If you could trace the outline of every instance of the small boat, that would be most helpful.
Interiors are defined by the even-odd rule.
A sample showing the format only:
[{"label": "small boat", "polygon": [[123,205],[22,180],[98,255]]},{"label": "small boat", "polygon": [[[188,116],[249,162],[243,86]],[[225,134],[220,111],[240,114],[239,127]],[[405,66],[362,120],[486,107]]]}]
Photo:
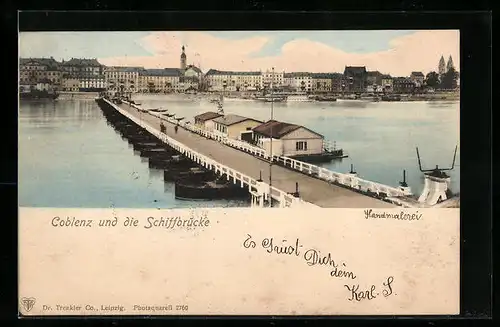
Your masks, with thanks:
[{"label": "small boat", "polygon": [[249,194],[247,188],[242,188],[238,185],[234,185],[225,181],[218,180],[205,182],[192,181],[188,180],[180,179],[175,182],[175,198],[179,199],[202,200],[232,199],[245,199],[249,197]]},{"label": "small boat", "polygon": [[318,96],[313,96],[311,99],[315,101],[324,102],[333,102],[337,101],[337,98],[333,96],[324,96],[316,95]]},{"label": "small boat", "polygon": [[43,99],[56,100],[59,96],[59,94],[55,92],[50,92],[43,90],[42,91],[38,90],[32,90],[28,92],[21,92],[20,91],[19,96],[21,100],[39,100]]},{"label": "small boat", "polygon": [[287,97],[283,96],[264,96],[262,97],[256,97],[255,99],[260,101],[269,102],[285,102],[287,101]]},{"label": "small boat", "polygon": [[287,98],[285,97],[277,97],[273,98],[267,98],[263,101],[268,102],[286,102],[287,100]]},{"label": "small boat", "polygon": [[381,97],[381,101],[393,102],[397,101],[401,101],[401,96],[397,95],[385,95]]},{"label": "small boat", "polygon": [[313,100],[305,94],[290,94],[286,96],[287,98],[287,102],[305,102]]}]

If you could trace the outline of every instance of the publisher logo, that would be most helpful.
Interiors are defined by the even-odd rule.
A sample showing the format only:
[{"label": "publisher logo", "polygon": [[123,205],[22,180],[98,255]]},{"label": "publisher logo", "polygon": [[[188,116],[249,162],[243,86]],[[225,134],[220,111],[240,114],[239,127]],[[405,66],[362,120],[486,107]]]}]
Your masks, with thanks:
[{"label": "publisher logo", "polygon": [[31,310],[34,306],[36,302],[36,299],[31,297],[30,298],[24,297],[21,299],[21,303],[24,308],[27,312],[31,311]]}]

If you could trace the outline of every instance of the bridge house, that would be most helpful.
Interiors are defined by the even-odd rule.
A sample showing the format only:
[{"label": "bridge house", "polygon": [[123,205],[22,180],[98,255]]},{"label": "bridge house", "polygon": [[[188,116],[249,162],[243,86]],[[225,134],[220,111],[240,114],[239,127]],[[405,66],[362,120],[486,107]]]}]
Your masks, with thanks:
[{"label": "bridge house", "polygon": [[254,119],[242,116],[232,114],[229,114],[213,119],[215,132],[216,131],[228,137],[233,139],[244,140],[251,140],[252,129],[262,124],[262,122]]},{"label": "bridge house", "polygon": [[313,131],[303,126],[274,120],[271,120],[258,126],[253,129],[253,142],[270,153],[271,147],[270,141],[272,137],[272,153],[275,155],[286,156],[309,155],[314,155],[323,153],[324,136]]},{"label": "bridge house", "polygon": [[200,114],[194,117],[195,125],[201,128],[205,128],[207,130],[212,131],[216,128],[215,127],[214,119],[221,117],[223,117],[223,115],[215,112],[209,112],[211,111]]}]

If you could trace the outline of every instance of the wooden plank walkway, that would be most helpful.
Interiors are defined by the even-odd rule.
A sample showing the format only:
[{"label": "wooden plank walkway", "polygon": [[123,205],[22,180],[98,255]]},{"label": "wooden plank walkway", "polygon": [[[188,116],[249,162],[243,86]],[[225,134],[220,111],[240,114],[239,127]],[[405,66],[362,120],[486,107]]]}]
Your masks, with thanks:
[{"label": "wooden plank walkway", "polygon": [[[298,181],[300,196],[303,200],[324,208],[393,208],[395,205],[343,188],[289,169],[274,165],[272,165],[272,186],[286,192],[295,192],[295,185]],[[180,126],[176,134],[172,123],[165,122],[167,135],[200,153],[253,178],[258,179],[261,171],[264,182],[269,183],[269,163],[251,155],[186,130]],[[143,121],[160,130],[160,119],[146,113],[142,113],[123,103],[120,107]]]}]

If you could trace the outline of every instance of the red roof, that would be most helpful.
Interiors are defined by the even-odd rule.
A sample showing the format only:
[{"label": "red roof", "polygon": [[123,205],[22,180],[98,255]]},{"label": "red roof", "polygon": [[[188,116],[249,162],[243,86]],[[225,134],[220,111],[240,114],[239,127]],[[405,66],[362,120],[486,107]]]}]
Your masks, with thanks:
[{"label": "red roof", "polygon": [[262,135],[278,139],[291,132],[301,127],[301,126],[284,122],[280,122],[275,120],[271,120],[254,128],[253,131]]},{"label": "red roof", "polygon": [[269,121],[254,128],[253,129],[254,132],[260,134],[264,136],[269,137],[276,139],[279,139],[292,132],[300,128],[303,128],[316,135],[321,138],[324,136],[315,132],[303,126],[274,120],[269,120]]},{"label": "red roof", "polygon": [[221,114],[213,112],[205,112],[194,117],[195,119],[195,121],[202,122],[203,122],[223,116]]}]

